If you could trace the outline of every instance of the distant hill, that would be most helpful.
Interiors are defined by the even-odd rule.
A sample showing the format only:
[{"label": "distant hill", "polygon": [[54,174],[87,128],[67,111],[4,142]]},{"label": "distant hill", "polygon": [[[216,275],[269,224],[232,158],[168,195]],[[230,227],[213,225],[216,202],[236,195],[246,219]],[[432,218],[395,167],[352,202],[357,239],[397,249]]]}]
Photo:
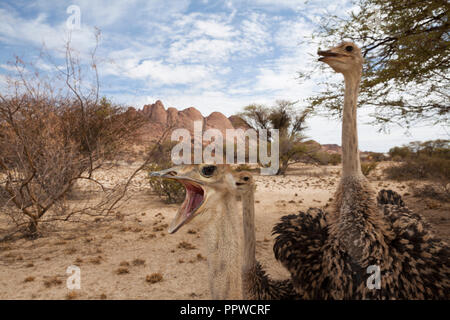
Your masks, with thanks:
[{"label": "distant hill", "polygon": [[[225,136],[226,129],[236,129],[241,128],[245,130],[251,126],[243,119],[238,116],[234,115],[227,117],[220,112],[213,112],[205,118],[195,107],[191,107],[181,110],[171,107],[166,109],[161,101],[157,100],[155,103],[146,105],[140,111],[130,107],[129,111],[138,113],[143,116],[148,120],[141,130],[140,138],[138,144],[146,144],[159,138],[166,128],[173,125],[173,129],[182,128],[187,129],[193,137],[194,127],[194,121],[201,121],[203,126],[203,130],[212,128],[220,131]],[[320,144],[314,140],[305,141],[310,144],[320,146],[321,151],[329,153],[342,153],[342,147],[336,144]],[[362,155],[367,152],[361,152]]]},{"label": "distant hill", "polygon": [[331,154],[333,153],[337,153],[342,154],[342,149],[339,145],[335,144],[322,144],[322,151],[327,152]]}]

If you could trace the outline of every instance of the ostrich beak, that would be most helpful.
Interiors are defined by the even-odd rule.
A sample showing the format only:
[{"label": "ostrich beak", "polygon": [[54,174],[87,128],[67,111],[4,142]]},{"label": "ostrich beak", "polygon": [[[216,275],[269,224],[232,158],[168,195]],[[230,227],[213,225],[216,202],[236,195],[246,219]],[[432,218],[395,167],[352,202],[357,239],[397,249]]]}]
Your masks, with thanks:
[{"label": "ostrich beak", "polygon": [[[150,172],[149,175],[151,177],[170,178],[174,174],[176,174],[175,168],[169,168],[169,169],[158,171]],[[173,171],[173,174],[172,173]]]},{"label": "ostrich beak", "polygon": [[183,169],[178,167],[174,167],[164,170],[150,173],[150,177],[158,177],[176,180],[180,182],[185,187],[186,195],[184,200],[175,217],[170,224],[168,231],[170,234],[174,233],[182,226],[194,218],[199,212],[200,207],[205,203],[206,196],[206,192],[201,182],[186,175],[187,173],[183,173]]},{"label": "ostrich beak", "polygon": [[328,57],[338,57],[341,55],[330,50],[320,50],[317,52],[321,57],[317,60],[322,61],[326,61],[324,60]]}]

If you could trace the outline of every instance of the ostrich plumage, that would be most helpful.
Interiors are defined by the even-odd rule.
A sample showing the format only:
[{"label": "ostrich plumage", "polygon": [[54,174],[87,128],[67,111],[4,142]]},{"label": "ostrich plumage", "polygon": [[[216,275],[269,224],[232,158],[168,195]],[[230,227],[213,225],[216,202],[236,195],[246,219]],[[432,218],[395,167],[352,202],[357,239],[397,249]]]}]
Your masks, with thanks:
[{"label": "ostrich plumage", "polygon": [[256,258],[255,212],[254,197],[254,192],[256,188],[252,174],[243,170],[242,172],[235,172],[234,176],[236,180],[236,185],[238,193],[242,200],[243,234],[244,232],[243,250],[242,283],[243,295],[244,299],[257,300],[288,300],[300,298],[294,289],[291,279],[281,280],[275,280],[270,277],[263,268],[260,263]]},{"label": "ostrich plumage", "polygon": [[[377,194],[378,214],[365,223],[367,228],[376,228],[378,232],[370,233],[361,255],[364,259],[357,261],[347,252],[341,248],[335,238],[336,230],[333,225],[333,217],[319,209],[313,209],[294,215],[284,216],[272,231],[276,236],[274,247],[275,257],[289,270],[295,291],[304,299],[450,299],[450,270],[449,249],[447,244],[434,236],[424,218],[419,214],[411,212],[405,205],[400,195],[391,190],[382,190]],[[366,269],[371,265],[381,266],[381,289],[368,289],[367,280],[370,275]]]},{"label": "ostrich plumage", "polygon": [[[292,279],[278,280],[271,279],[258,261],[251,271],[245,274],[243,281],[245,290],[247,293],[247,298],[253,300],[294,300],[303,298],[295,291],[293,284]],[[252,285],[245,285],[250,284]]]}]

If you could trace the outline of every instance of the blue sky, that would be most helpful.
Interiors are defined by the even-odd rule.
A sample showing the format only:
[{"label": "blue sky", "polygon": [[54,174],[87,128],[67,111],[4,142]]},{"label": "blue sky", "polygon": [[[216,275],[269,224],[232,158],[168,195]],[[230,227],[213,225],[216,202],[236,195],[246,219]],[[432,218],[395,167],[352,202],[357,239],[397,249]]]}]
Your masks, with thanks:
[{"label": "blue sky", "polygon": [[[61,51],[68,36],[66,21],[70,15],[66,11],[70,5],[77,5],[81,12],[81,29],[72,31],[72,46],[79,52],[80,58],[86,60],[95,43],[93,34],[94,26],[103,31],[97,56],[103,61],[99,65],[101,80],[101,93],[119,103],[139,108],[160,98],[167,107],[185,108],[194,106],[206,116],[215,111],[220,111],[229,116],[241,110],[243,106],[253,103],[273,104],[276,99],[297,100],[301,101],[320,90],[319,83],[324,77],[330,81],[342,81],[341,77],[332,73],[331,69],[323,69],[310,80],[301,82],[297,79],[297,71],[306,69],[318,63],[315,54],[318,46],[304,41],[328,11],[342,16],[354,9],[349,1],[324,0],[312,1],[270,0],[224,1],[200,0],[196,1],[182,0],[161,1],[153,0],[108,1],[104,0],[42,1],[19,1],[0,2],[0,82],[9,70],[8,61],[14,60],[14,55],[18,55],[27,61],[35,61],[37,66],[45,70],[50,67],[48,62],[36,59],[43,45],[56,62],[61,58]],[[362,108],[359,112],[360,150],[387,151],[390,147],[413,141],[448,137],[444,127],[412,128],[407,136],[402,128],[392,127],[388,134],[377,133],[377,129],[363,123],[370,121],[369,110]],[[309,120],[308,136],[322,143],[340,143],[340,122],[315,116]]]}]

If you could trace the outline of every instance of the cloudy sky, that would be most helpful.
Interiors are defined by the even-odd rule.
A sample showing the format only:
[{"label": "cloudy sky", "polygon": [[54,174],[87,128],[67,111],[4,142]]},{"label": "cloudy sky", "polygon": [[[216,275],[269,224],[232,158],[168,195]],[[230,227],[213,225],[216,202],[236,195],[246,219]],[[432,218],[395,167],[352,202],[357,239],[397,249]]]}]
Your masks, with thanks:
[{"label": "cloudy sky", "polygon": [[[94,46],[94,27],[100,28],[102,34],[97,55],[100,59],[101,93],[116,102],[140,108],[159,99],[168,107],[185,108],[194,106],[206,116],[215,111],[220,111],[229,116],[241,110],[243,106],[253,103],[273,104],[276,99],[297,100],[301,102],[309,96],[320,91],[319,82],[325,78],[331,81],[342,81],[341,77],[333,74],[331,69],[325,69],[308,81],[298,81],[297,72],[311,67],[318,63],[315,54],[318,45],[308,44],[304,41],[328,11],[342,16],[354,9],[348,0],[241,0],[218,1],[208,0],[146,0],[113,1],[109,0],[35,1],[14,0],[0,2],[0,82],[10,70],[8,63],[17,55],[27,61],[31,61],[44,70],[49,68],[49,64],[37,58],[43,46],[56,61],[61,58],[62,48],[68,37],[67,21],[72,14],[67,12],[69,6],[74,5],[80,9],[80,27],[71,31],[72,44],[82,59],[86,59]],[[387,151],[390,147],[411,141],[449,137],[444,127],[430,127],[412,128],[407,135],[404,129],[392,126],[389,133],[378,133],[376,128],[363,124],[371,120],[368,116],[369,111],[362,108],[359,112],[360,150]],[[315,116],[309,120],[308,136],[322,143],[340,143],[340,122]]]}]

